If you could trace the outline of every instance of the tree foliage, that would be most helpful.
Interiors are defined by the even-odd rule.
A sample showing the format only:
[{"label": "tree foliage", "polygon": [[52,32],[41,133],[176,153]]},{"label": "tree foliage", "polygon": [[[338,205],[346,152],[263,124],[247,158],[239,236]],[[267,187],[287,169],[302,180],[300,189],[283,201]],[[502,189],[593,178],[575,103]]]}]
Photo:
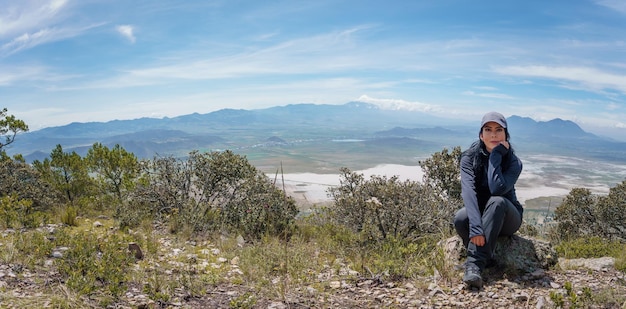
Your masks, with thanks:
[{"label": "tree foliage", "polygon": [[235,154],[231,151],[201,153],[194,151],[185,159],[177,159],[172,157],[156,158],[144,165],[144,172],[148,175],[139,185],[132,195],[132,203],[136,205],[155,205],[154,214],[171,216],[176,228],[185,225],[194,232],[206,232],[222,228],[243,234],[249,238],[257,238],[266,233],[277,234],[284,232],[291,224],[297,213],[295,202],[272,184],[268,178],[247,161],[245,157]]},{"label": "tree foliage", "polygon": [[33,165],[44,179],[64,198],[66,202],[73,203],[79,198],[89,196],[93,191],[94,184],[93,180],[89,175],[87,163],[80,155],[73,151],[70,153],[64,152],[62,147],[59,143],[51,153],[50,158],[46,158],[43,162],[37,160],[33,162]]},{"label": "tree foliage", "polygon": [[0,140],[0,152],[4,152],[2,148],[14,142],[16,135],[21,132],[27,132],[29,129],[27,124],[23,121],[19,119],[12,115],[8,115],[7,112],[8,112],[7,108],[3,108],[0,112]]},{"label": "tree foliage", "polygon": [[118,144],[110,149],[100,143],[96,143],[89,149],[85,159],[88,163],[90,171],[95,173],[99,186],[103,189],[105,193],[112,193],[119,201],[123,200],[126,194],[135,188],[137,179],[139,175],[140,167],[139,161],[133,153],[128,152]]},{"label": "tree foliage", "polygon": [[346,168],[341,168],[340,186],[328,190],[335,203],[333,217],[335,221],[359,233],[363,233],[370,239],[380,240],[391,239],[406,239],[419,237],[425,234],[448,232],[450,219],[457,207],[430,186],[414,181],[400,181],[396,175],[390,178],[383,176],[372,176],[369,180],[365,180],[362,174],[355,173]]},{"label": "tree foliage", "polygon": [[419,163],[424,173],[423,182],[432,186],[443,193],[450,198],[459,201],[461,200],[460,168],[459,164],[462,152],[460,147],[456,146],[450,153],[446,147],[440,152],[435,153],[429,158]]},{"label": "tree foliage", "polygon": [[557,240],[571,240],[583,237],[591,237],[595,236],[610,240],[615,240],[626,241],[626,180],[610,189],[608,195],[604,196],[599,196],[592,194],[590,190],[585,188],[573,188],[565,198],[562,204],[557,207],[555,211],[555,218],[557,225],[553,233],[553,237]]},{"label": "tree foliage", "polygon": [[58,203],[61,199],[48,183],[42,179],[40,173],[30,165],[26,163],[22,160],[12,159],[6,157],[0,161],[0,196],[11,195],[15,195],[18,200],[31,200],[33,209],[43,211]]}]

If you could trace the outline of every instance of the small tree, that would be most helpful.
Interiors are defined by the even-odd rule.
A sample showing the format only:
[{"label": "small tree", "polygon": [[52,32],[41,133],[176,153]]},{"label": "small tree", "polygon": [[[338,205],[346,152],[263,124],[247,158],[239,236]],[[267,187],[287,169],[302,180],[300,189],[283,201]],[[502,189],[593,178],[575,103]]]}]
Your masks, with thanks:
[{"label": "small tree", "polygon": [[598,225],[601,235],[609,240],[615,240],[626,241],[626,180],[611,189],[610,190],[607,196],[600,197],[597,202],[597,218],[602,223]]},{"label": "small tree", "polygon": [[595,209],[596,198],[589,189],[583,188],[573,188],[570,192],[559,206],[555,210],[555,219],[558,223],[554,236],[558,238],[557,240],[569,240],[578,238],[582,236],[591,236],[596,234],[598,221],[597,215]]},{"label": "small tree", "polygon": [[60,196],[64,196],[67,202],[72,203],[78,198],[90,195],[93,187],[93,180],[88,173],[88,167],[84,159],[74,151],[70,153],[64,152],[61,145],[57,145],[55,149],[51,152],[50,159],[46,158],[43,162],[37,160],[33,162],[33,166],[35,167],[45,180],[49,182],[60,194]]},{"label": "small tree", "polygon": [[435,153],[429,158],[419,163],[424,173],[423,182],[430,185],[444,193],[447,196],[458,201],[462,200],[461,199],[460,166],[459,165],[461,154],[462,154],[461,149],[458,145],[450,153],[446,147],[440,152]]},{"label": "small tree", "polygon": [[8,112],[7,108],[3,108],[0,112],[0,138],[4,139],[3,143],[0,139],[0,152],[4,152],[3,148],[8,145],[14,142],[16,135],[21,132],[27,132],[29,129],[26,123],[23,121],[15,118],[15,116],[6,114]]},{"label": "small tree", "polygon": [[590,237],[598,237],[609,240],[626,241],[626,181],[622,182],[609,190],[609,194],[605,196],[599,196],[593,195],[589,189],[583,188],[576,188],[572,189],[561,205],[555,211],[555,219],[557,223],[552,235],[556,241],[564,241]]},{"label": "small tree", "polygon": [[86,158],[90,170],[97,174],[97,179],[104,190],[104,193],[112,193],[120,201],[122,201],[126,193],[131,191],[135,187],[137,178],[139,176],[140,166],[137,157],[132,153],[128,152],[118,144],[110,149],[100,143],[95,143],[88,151]]},{"label": "small tree", "polygon": [[51,188],[50,184],[43,180],[39,172],[29,164],[25,163],[23,159],[11,159],[6,157],[0,161],[0,196],[16,194],[19,200],[29,200],[33,202],[32,207],[36,210],[44,210],[58,203],[60,199],[55,190]]}]

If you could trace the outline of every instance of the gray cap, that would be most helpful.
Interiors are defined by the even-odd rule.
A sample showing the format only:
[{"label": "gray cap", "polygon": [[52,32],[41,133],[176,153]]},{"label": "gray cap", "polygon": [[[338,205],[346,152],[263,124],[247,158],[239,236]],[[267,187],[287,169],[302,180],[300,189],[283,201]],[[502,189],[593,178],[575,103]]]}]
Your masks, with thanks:
[{"label": "gray cap", "polygon": [[502,114],[495,112],[490,112],[486,114],[482,117],[481,129],[486,123],[491,122],[495,122],[502,126],[503,128],[507,128],[507,123],[506,119]]}]

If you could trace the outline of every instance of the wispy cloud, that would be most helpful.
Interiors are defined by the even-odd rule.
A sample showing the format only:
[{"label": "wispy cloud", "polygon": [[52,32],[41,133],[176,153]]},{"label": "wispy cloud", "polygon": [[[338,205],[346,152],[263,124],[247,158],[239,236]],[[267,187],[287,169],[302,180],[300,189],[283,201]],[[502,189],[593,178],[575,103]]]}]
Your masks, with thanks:
[{"label": "wispy cloud", "polygon": [[117,26],[116,27],[116,31],[131,42],[131,43],[135,43],[136,39],[135,35],[134,34],[134,27],[130,25],[119,25]]},{"label": "wispy cloud", "polygon": [[74,25],[66,22],[71,15],[69,0],[30,0],[18,1],[0,0],[0,45],[0,57],[4,57],[33,48],[37,46],[78,36],[91,29],[102,25],[102,23],[97,23],[89,25]]},{"label": "wispy cloud", "polygon": [[13,84],[17,82],[23,82],[27,80],[31,80],[40,78],[44,75],[46,75],[45,69],[41,67],[37,67],[31,66],[27,67],[23,66],[17,67],[12,67],[0,66],[0,86],[5,86]]},{"label": "wispy cloud", "polygon": [[0,57],[7,56],[48,43],[62,40],[78,36],[90,29],[101,26],[102,24],[93,25],[77,28],[48,28],[39,30],[33,33],[25,33],[0,46]]},{"label": "wispy cloud", "polygon": [[25,33],[37,32],[42,28],[48,28],[48,25],[58,18],[64,8],[67,7],[68,0],[24,0],[18,1],[4,0],[0,2],[1,11],[0,9],[0,39],[8,37],[20,36]]},{"label": "wispy cloud", "polygon": [[557,80],[572,82],[577,84],[581,87],[594,91],[598,91],[612,89],[626,94],[626,75],[621,74],[617,74],[601,71],[600,69],[585,67],[569,67],[547,66],[536,65],[532,66],[509,66],[496,68],[495,72],[505,75],[552,79]]},{"label": "wispy cloud", "polygon": [[597,3],[600,5],[604,6],[621,13],[626,15],[626,3],[622,0],[599,0],[595,3]]},{"label": "wispy cloud", "polygon": [[472,91],[466,91],[462,93],[463,95],[480,97],[496,99],[504,99],[508,100],[513,98],[512,96],[500,93],[479,93]]},{"label": "wispy cloud", "polygon": [[62,74],[56,73],[47,66],[37,65],[0,65],[0,86],[4,86],[17,85],[23,87],[30,87],[34,85],[40,89],[50,88],[47,86],[42,86],[42,84],[54,83],[79,79],[81,76],[74,74]]}]

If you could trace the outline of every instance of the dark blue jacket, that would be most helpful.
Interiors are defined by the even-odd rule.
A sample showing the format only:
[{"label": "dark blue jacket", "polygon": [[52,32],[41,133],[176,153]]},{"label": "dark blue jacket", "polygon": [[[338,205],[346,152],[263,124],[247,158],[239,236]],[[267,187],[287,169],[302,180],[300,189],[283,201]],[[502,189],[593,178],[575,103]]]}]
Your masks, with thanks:
[{"label": "dark blue jacket", "polygon": [[462,155],[460,164],[461,170],[461,176],[462,196],[469,220],[470,230],[469,238],[480,235],[484,235],[482,224],[482,213],[489,198],[493,196],[501,196],[507,199],[513,203],[522,215],[524,209],[517,199],[514,186],[522,170],[522,163],[514,153],[501,144],[494,148],[490,154],[484,149],[475,154],[479,156],[478,165],[478,174],[474,169],[474,158],[466,152]]}]

